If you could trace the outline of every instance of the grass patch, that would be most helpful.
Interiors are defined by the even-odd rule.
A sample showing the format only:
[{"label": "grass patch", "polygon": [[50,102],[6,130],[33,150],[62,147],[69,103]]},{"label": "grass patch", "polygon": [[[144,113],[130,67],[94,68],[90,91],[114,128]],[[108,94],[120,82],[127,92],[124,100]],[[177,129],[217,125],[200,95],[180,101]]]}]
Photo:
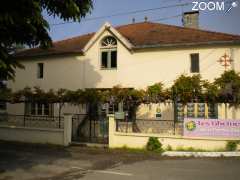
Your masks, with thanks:
[{"label": "grass patch", "polygon": [[198,148],[188,147],[178,146],[180,147],[177,147],[175,151],[190,152],[224,152],[227,151],[223,148],[221,149],[207,150]]},{"label": "grass patch", "polygon": [[158,150],[154,151],[150,151],[145,148],[146,147],[140,148],[133,148],[127,147],[125,144],[125,146],[117,148],[110,148],[109,150],[113,152],[113,151],[118,152],[122,152],[133,153],[148,154],[154,154],[152,153],[156,154],[160,154],[164,151],[160,150],[162,151],[156,151]]},{"label": "grass patch", "polygon": [[113,151],[123,152],[136,153],[147,153],[148,151],[144,148],[132,148],[125,146],[116,148],[111,148],[108,150]]},{"label": "grass patch", "polygon": [[162,145],[159,141],[157,137],[150,137],[145,147],[141,148],[131,148],[126,146],[126,145],[120,148],[113,148],[110,150],[117,151],[122,151],[132,153],[143,153],[147,154],[146,153],[150,154],[153,153],[158,153],[160,154],[165,151],[163,150]]},{"label": "grass patch", "polygon": [[228,141],[226,145],[226,150],[229,151],[237,151],[237,147],[239,143],[239,141]]}]

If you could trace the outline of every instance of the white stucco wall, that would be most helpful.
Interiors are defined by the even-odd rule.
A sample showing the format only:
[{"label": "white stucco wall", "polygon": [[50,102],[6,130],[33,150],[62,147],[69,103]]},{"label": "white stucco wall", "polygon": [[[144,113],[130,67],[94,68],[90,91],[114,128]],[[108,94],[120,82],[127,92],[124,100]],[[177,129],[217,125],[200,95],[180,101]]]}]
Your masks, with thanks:
[{"label": "white stucco wall", "polygon": [[[8,87],[15,91],[20,90],[26,87],[31,87],[38,86],[45,90],[54,89],[56,90],[62,88],[73,90],[87,88],[110,88],[116,85],[122,85],[123,87],[144,88],[158,82],[163,82],[166,87],[169,87],[178,76],[184,73],[190,76],[190,53],[200,53],[200,75],[205,79],[212,81],[224,72],[224,67],[218,63],[219,58],[225,54],[231,56],[234,61],[229,69],[233,68],[238,71],[240,71],[240,46],[219,47],[215,46],[208,47],[190,48],[152,49],[130,52],[119,40],[117,47],[117,61],[118,65],[117,69],[109,70],[102,70],[100,66],[100,59],[101,55],[100,46],[101,41],[105,36],[112,35],[109,31],[105,31],[88,50],[84,56],[76,55],[34,58],[32,59],[24,59],[20,61],[25,67],[25,69],[17,69],[15,81],[8,81]],[[62,112],[75,113],[84,113],[84,108],[64,106]],[[44,63],[44,79],[37,79],[37,63]],[[24,106],[22,105],[18,107],[13,105],[9,105],[8,112],[15,114],[20,112],[24,112]],[[171,118],[173,112],[169,112],[166,118]],[[58,108],[57,105],[54,109],[55,116],[57,114]],[[165,110],[172,111],[171,106]],[[232,113],[230,110],[228,117],[230,117]],[[145,117],[142,113],[138,115]]]},{"label": "white stucco wall", "polygon": [[29,143],[51,144],[58,145],[67,146],[71,143],[72,133],[72,116],[70,115],[65,115],[64,118],[64,128],[62,129],[48,128],[38,128],[30,127],[16,126],[0,125],[0,140],[11,141],[15,141]]},{"label": "white stucco wall", "polygon": [[[24,60],[20,62],[25,66],[25,69],[17,69],[16,74],[15,81],[9,81],[8,86],[14,91],[27,87],[31,87],[38,86],[45,90],[54,89],[66,88],[67,89],[74,89],[83,88],[83,73],[82,68],[84,67],[80,64],[83,62],[78,60],[75,56],[66,57],[60,56],[62,57],[58,57],[50,58],[46,57],[30,60]],[[44,63],[44,79],[37,79],[37,63]]]},{"label": "white stucco wall", "polygon": [[149,137],[157,137],[160,142],[162,143],[163,147],[164,148],[168,148],[166,147],[170,146],[175,150],[179,149],[180,148],[192,148],[197,149],[214,151],[219,150],[224,150],[229,139],[230,140],[239,140],[239,138],[232,139],[216,138],[188,138],[181,136],[168,136],[160,134],[156,134],[136,133],[131,133],[117,132],[115,131],[116,127],[114,116],[115,115],[109,115],[109,148],[120,148],[124,147],[133,148],[145,148],[147,143],[149,139]]},{"label": "white stucco wall", "polygon": [[[17,69],[15,81],[8,82],[8,86],[14,90],[18,90],[27,86],[31,87],[38,86],[46,90],[63,88],[75,90],[81,88],[110,88],[119,84],[125,87],[144,88],[157,82],[163,82],[166,86],[170,86],[179,75],[183,73],[190,74],[190,53],[200,53],[200,73],[203,78],[211,81],[224,72],[224,67],[220,65],[218,61],[220,57],[226,53],[234,58],[234,61],[232,65],[238,72],[240,69],[240,47],[210,47],[167,49],[156,49],[134,52],[130,52],[122,43],[118,41],[117,51],[118,68],[115,70],[101,70],[100,65],[100,50],[99,45],[102,38],[111,34],[106,30],[97,40],[89,50],[82,56],[73,55],[53,57],[43,57],[39,58],[22,60],[21,63],[25,66],[24,70]],[[41,62],[44,63],[44,79],[37,79],[37,63]]]},{"label": "white stucco wall", "polygon": [[14,127],[0,126],[0,138],[1,140],[10,141],[15,141],[31,143],[50,144],[60,145],[64,145],[64,131],[61,129],[44,129],[32,128],[18,127]]}]

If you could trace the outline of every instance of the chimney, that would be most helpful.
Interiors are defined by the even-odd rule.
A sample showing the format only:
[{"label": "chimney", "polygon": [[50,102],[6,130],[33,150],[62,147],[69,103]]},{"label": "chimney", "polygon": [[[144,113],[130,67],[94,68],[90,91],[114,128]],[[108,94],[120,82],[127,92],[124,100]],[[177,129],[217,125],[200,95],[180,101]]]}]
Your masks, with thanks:
[{"label": "chimney", "polygon": [[146,15],[144,18],[145,23],[146,22],[148,21],[148,17]]},{"label": "chimney", "polygon": [[182,18],[183,26],[189,28],[193,28],[198,29],[199,27],[199,11],[193,11],[189,12],[186,12],[184,13]]},{"label": "chimney", "polygon": [[132,24],[136,23],[135,22],[135,18],[132,18]]}]

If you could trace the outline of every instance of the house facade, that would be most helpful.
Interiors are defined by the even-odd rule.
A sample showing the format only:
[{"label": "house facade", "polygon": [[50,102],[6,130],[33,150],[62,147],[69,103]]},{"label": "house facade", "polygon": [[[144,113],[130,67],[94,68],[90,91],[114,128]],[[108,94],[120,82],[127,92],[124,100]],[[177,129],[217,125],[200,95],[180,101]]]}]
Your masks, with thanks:
[{"label": "house facade", "polygon": [[[226,70],[234,69],[240,73],[240,36],[214,32],[191,28],[174,26],[148,22],[142,22],[125,25],[117,27],[113,27],[109,23],[105,23],[96,33],[92,33],[53,43],[53,47],[47,50],[42,50],[38,48],[23,51],[16,54],[16,58],[25,66],[25,69],[17,69],[15,81],[8,81],[7,86],[14,91],[20,90],[26,87],[33,87],[37,86],[46,91],[52,89],[57,90],[61,88],[72,90],[91,88],[111,88],[117,85],[127,88],[143,89],[150,85],[161,82],[167,87],[171,86],[174,80],[182,74],[190,75],[199,74],[205,79],[211,81],[218,77]],[[21,114],[30,108],[35,110],[39,107],[28,107],[24,104],[8,104],[8,113]],[[147,118],[148,117],[154,118],[154,114],[158,106],[153,104],[154,110],[143,105],[141,111],[139,111],[139,117]],[[166,112],[163,118],[173,119],[173,110],[171,105],[161,107],[161,111]],[[50,114],[49,112],[57,113],[58,106],[50,107],[44,104],[40,114]],[[86,108],[78,107],[65,106],[63,112],[80,113]],[[146,112],[148,110],[152,111]]]}]

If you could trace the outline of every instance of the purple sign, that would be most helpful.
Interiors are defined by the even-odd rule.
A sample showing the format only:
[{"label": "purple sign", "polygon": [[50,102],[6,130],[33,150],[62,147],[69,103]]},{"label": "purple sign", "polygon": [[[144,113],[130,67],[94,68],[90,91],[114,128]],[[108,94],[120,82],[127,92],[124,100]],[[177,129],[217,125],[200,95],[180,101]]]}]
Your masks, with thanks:
[{"label": "purple sign", "polygon": [[240,120],[234,120],[214,119],[193,119],[188,118],[184,119],[184,136],[187,137],[204,137],[223,138],[239,138],[240,140]]}]

